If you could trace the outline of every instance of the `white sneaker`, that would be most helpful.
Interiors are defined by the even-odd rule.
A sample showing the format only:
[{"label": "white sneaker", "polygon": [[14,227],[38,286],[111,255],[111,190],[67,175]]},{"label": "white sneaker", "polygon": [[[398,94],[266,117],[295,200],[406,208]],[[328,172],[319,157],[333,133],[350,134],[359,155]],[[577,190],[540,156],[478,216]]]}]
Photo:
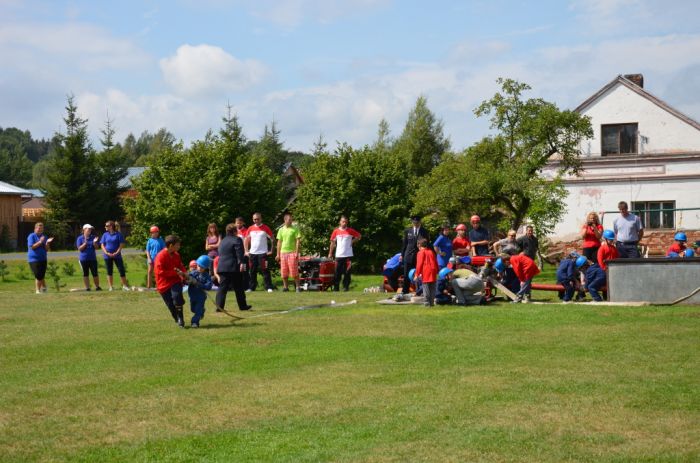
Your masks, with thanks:
[{"label": "white sneaker", "polygon": [[130,291],[130,288],[127,286],[122,286],[122,290],[125,291]]},{"label": "white sneaker", "polygon": [[246,293],[250,293],[253,291],[250,289],[245,290]]},{"label": "white sneaker", "polygon": [[268,294],[269,293],[272,293],[273,291],[273,289],[267,289]]},{"label": "white sneaker", "polygon": [[36,294],[41,294],[42,292],[43,291],[37,290],[36,289]]},{"label": "white sneaker", "polygon": [[110,286],[108,291],[111,291],[109,292],[113,291],[113,287],[111,286]]}]

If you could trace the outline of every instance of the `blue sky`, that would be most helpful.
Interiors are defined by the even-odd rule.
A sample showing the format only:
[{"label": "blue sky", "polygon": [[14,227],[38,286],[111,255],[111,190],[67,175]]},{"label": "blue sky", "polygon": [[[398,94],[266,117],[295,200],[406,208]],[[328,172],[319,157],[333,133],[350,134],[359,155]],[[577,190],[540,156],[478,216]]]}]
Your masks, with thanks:
[{"label": "blue sky", "polygon": [[95,141],[109,112],[120,141],[128,134],[165,127],[186,142],[202,138],[210,128],[217,129],[228,102],[233,106],[249,138],[257,138],[274,118],[287,148],[309,151],[320,133],[331,144],[345,141],[357,146],[373,142],[380,119],[387,119],[395,136],[399,134],[417,97],[424,94],[432,111],[442,120],[454,150],[461,150],[488,133],[487,121],[476,119],[472,110],[496,91],[496,77],[516,78],[533,86],[531,95],[545,98],[564,108],[573,108],[619,74],[644,73],[646,89],[696,120],[700,119],[700,2],[641,0],[497,1],[293,0],[66,1],[0,0],[0,126],[29,129],[35,137],[48,137],[61,130],[66,96],[72,93]]}]

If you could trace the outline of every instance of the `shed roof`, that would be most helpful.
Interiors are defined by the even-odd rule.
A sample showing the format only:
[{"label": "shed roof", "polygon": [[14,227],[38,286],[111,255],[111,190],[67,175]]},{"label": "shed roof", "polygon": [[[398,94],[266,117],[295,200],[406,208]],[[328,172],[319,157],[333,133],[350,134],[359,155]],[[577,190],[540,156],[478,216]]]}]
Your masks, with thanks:
[{"label": "shed roof", "polygon": [[0,181],[0,194],[7,195],[32,196],[32,193],[28,190],[24,189],[8,183]]}]

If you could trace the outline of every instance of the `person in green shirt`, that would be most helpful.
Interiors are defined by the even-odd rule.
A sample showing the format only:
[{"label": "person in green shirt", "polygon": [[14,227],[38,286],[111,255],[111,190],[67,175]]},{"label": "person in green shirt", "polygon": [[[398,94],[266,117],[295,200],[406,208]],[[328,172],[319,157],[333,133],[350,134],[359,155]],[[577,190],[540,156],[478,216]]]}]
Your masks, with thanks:
[{"label": "person in green shirt", "polygon": [[289,291],[288,280],[290,276],[294,279],[296,292],[300,292],[300,279],[298,269],[298,263],[301,235],[299,229],[292,224],[292,216],[290,212],[284,213],[284,225],[278,230],[277,237],[277,254],[276,259],[280,264],[281,274],[283,282],[283,292]]}]

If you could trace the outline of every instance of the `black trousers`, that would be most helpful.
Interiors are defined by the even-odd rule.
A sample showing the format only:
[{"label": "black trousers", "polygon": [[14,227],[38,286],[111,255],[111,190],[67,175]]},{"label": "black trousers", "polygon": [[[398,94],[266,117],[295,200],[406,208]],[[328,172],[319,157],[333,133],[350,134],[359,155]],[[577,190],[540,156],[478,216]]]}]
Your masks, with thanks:
[{"label": "black trousers", "polygon": [[225,308],[227,292],[231,290],[235,291],[236,298],[239,310],[247,310],[247,304],[245,290],[243,283],[243,272],[219,272],[219,288],[216,294],[216,305],[221,308]]},{"label": "black trousers", "polygon": [[348,290],[351,282],[351,257],[341,257],[336,259],[336,265],[334,279],[334,290],[338,292],[340,284],[342,277],[343,286],[346,291]]},{"label": "black trousers", "polygon": [[257,287],[257,279],[258,271],[262,272],[264,281],[265,289],[273,289],[270,271],[267,264],[267,254],[250,254],[250,283],[249,287],[253,292]]},{"label": "black trousers", "polygon": [[410,286],[411,282],[409,278],[409,272],[416,267],[417,255],[416,253],[410,253],[403,256],[403,293],[406,294],[410,292]]}]

